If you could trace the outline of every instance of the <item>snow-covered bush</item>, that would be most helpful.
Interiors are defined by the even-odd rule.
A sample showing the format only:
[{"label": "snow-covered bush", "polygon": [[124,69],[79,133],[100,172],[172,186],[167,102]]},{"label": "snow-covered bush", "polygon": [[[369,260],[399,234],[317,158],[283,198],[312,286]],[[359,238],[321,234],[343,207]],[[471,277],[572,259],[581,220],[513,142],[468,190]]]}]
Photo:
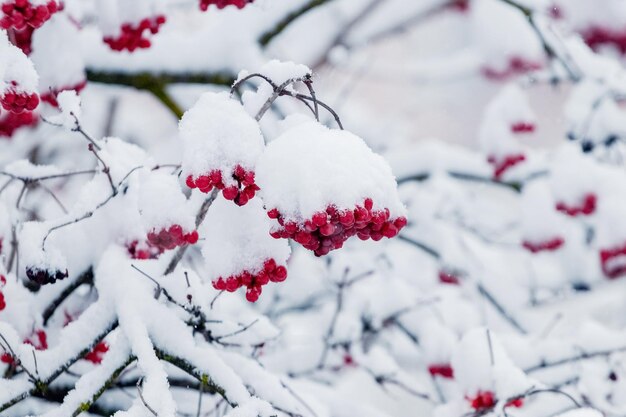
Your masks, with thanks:
[{"label": "snow-covered bush", "polygon": [[[4,416],[138,416],[320,417],[432,415],[438,417],[487,416],[619,417],[626,413],[626,219],[626,173],[622,162],[626,132],[626,4],[619,0],[481,0],[0,0],[0,327],[0,414]],[[446,127],[461,123],[466,147],[423,138],[420,129],[403,132],[414,121],[401,107],[425,100],[433,108],[442,98],[420,94],[431,83],[412,83],[425,77],[446,85],[442,96],[462,96],[461,84],[471,96],[458,113],[447,110]],[[375,89],[350,100],[366,73],[401,86],[390,102]],[[371,51],[399,49],[400,61],[371,59]],[[412,52],[430,48],[435,57],[420,62]],[[349,82],[339,86],[331,80],[343,70]],[[363,110],[367,99],[377,104],[375,114]]]}]

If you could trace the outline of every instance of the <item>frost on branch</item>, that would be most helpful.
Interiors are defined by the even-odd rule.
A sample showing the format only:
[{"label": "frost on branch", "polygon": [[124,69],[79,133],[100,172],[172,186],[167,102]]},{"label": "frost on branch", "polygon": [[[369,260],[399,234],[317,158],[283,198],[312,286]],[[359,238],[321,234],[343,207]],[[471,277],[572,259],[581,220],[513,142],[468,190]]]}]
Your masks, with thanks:
[{"label": "frost on branch", "polygon": [[291,238],[319,256],[326,255],[332,250],[341,248],[347,239],[356,235],[363,240],[372,239],[377,241],[385,237],[390,238],[396,236],[401,228],[406,225],[406,212],[397,194],[395,178],[385,160],[371,151],[360,137],[345,131],[329,129],[313,121],[305,121],[287,129],[282,135],[270,143],[259,161],[257,173],[263,200],[268,210],[268,217],[277,220],[271,235],[276,238]]},{"label": "frost on branch", "polygon": [[262,291],[262,287],[270,282],[283,282],[287,276],[286,262],[290,253],[290,248],[286,241],[272,239],[270,235],[270,221],[266,216],[260,201],[256,199],[243,207],[234,207],[225,200],[218,198],[210,209],[203,227],[206,232],[202,252],[207,265],[208,274],[216,289],[233,292],[242,287],[246,287],[246,298],[252,302],[257,300]]},{"label": "frost on branch", "polygon": [[226,200],[232,200],[239,206],[244,205],[255,196],[258,188],[255,182],[255,164],[264,149],[264,141],[257,122],[247,114],[241,104],[224,93],[213,93],[209,92],[202,95],[196,104],[186,112],[180,123],[180,132],[184,145],[183,168],[188,186],[207,194],[214,188],[219,189]]}]

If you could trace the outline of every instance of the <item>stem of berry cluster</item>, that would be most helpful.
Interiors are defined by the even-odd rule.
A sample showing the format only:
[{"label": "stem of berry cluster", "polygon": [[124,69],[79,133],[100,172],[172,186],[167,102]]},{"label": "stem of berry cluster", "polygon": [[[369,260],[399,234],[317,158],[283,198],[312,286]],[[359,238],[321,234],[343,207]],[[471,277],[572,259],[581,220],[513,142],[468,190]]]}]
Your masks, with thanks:
[{"label": "stem of berry cluster", "polygon": [[[208,197],[203,203],[198,212],[196,216],[195,222],[196,228],[200,226],[204,219],[210,207],[214,201],[217,197],[219,189],[214,189]],[[168,265],[163,275],[168,275],[173,272],[176,268],[178,264],[182,259],[187,249],[188,245],[186,245],[178,248],[174,256]]]}]

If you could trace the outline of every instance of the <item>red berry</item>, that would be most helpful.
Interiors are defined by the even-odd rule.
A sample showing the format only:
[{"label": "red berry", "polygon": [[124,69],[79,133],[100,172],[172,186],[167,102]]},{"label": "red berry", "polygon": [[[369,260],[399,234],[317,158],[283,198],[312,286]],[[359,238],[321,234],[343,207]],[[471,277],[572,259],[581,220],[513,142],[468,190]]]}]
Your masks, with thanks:
[{"label": "red berry", "polygon": [[454,372],[452,367],[448,364],[438,364],[434,365],[430,365],[428,368],[429,372],[432,376],[440,376],[444,378],[450,379],[454,378]]},{"label": "red berry", "polygon": [[185,240],[186,238],[187,243],[192,244],[198,243],[197,242],[199,238],[198,232],[194,230],[190,233],[186,235]]},{"label": "red berry", "polygon": [[238,190],[236,186],[230,186],[223,189],[222,193],[225,199],[229,200],[233,200],[237,197],[238,193]]},{"label": "red berry", "polygon": [[4,295],[1,291],[0,294],[0,311],[4,310],[6,308],[6,304]]},{"label": "red berry", "polygon": [[250,302],[256,302],[261,294],[262,290],[263,289],[259,286],[255,286],[251,287],[248,287],[246,293],[246,299]]},{"label": "red berry", "polygon": [[287,269],[283,266],[281,265],[276,268],[274,272],[273,279],[274,282],[283,282],[287,277]]}]

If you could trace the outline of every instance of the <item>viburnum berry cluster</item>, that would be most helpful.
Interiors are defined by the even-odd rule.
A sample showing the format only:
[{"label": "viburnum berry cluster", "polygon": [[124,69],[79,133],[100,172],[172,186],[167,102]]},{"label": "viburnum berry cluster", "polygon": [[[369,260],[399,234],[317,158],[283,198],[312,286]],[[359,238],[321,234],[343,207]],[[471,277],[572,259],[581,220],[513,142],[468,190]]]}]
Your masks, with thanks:
[{"label": "viburnum berry cluster", "polygon": [[5,298],[4,293],[2,290],[1,292],[2,288],[6,285],[6,278],[4,275],[0,275],[0,307],[0,311],[3,311],[6,307],[6,302]]},{"label": "viburnum berry cluster", "polygon": [[503,175],[513,167],[527,160],[525,154],[512,154],[514,155],[509,155],[499,158],[493,155],[489,156],[487,160],[493,167],[493,178],[497,180],[502,179]]},{"label": "viburnum berry cluster", "polygon": [[164,228],[158,231],[154,229],[148,233],[147,240],[149,244],[161,250],[170,250],[180,246],[197,243],[198,239],[198,232],[194,230],[186,233],[180,225],[173,225],[168,228]]},{"label": "viburnum berry cluster", "polygon": [[93,349],[85,355],[83,359],[84,359],[94,364],[100,364],[104,358],[105,354],[109,351],[109,345],[105,342],[100,342],[95,345]]},{"label": "viburnum berry cluster", "polygon": [[68,270],[63,271],[59,270],[53,270],[31,266],[26,268],[26,274],[29,279],[35,283],[41,285],[53,284],[57,281],[63,280],[68,277]]},{"label": "viburnum berry cluster", "polygon": [[166,18],[163,14],[152,17],[147,17],[136,23],[124,23],[120,28],[120,33],[115,36],[105,36],[103,40],[110,48],[116,51],[121,51],[125,50],[132,52],[138,49],[143,49],[151,47],[151,42],[147,35],[151,34],[153,35],[158,33],[161,26],[166,23]]},{"label": "viburnum berry cluster", "polygon": [[532,253],[536,253],[546,251],[553,251],[557,250],[562,247],[565,242],[562,237],[555,237],[546,241],[536,242],[525,240],[522,242],[522,246],[526,249]]},{"label": "viburnum berry cluster", "polygon": [[276,208],[268,210],[268,217],[276,220],[279,226],[272,229],[271,234],[274,238],[293,239],[305,248],[314,252],[316,256],[323,256],[333,250],[341,248],[346,240],[355,235],[362,240],[372,239],[379,242],[383,237],[394,238],[407,223],[406,218],[402,216],[391,219],[389,210],[374,210],[374,204],[372,199],[366,198],[362,204],[357,206],[353,209],[349,208],[345,209],[330,205],[323,211],[316,212],[312,217],[299,224],[293,221],[286,220]]},{"label": "viburnum berry cluster", "polygon": [[11,81],[10,87],[5,90],[0,98],[0,103],[5,110],[18,114],[27,111],[33,111],[39,104],[39,96],[35,93],[30,93],[19,90],[19,84],[15,81]]},{"label": "viburnum berry cluster", "polygon": [[519,134],[532,133],[535,131],[536,127],[534,123],[524,121],[520,121],[511,125],[511,132]]},{"label": "viburnum berry cluster", "polygon": [[[326,255],[332,250],[341,248],[346,240],[353,236],[363,240],[371,239],[377,241],[384,237],[393,238],[407,223],[404,209],[396,194],[387,191],[396,182],[388,167],[357,137],[342,130],[331,130],[316,123],[296,122],[295,126],[270,143],[257,164],[257,175],[263,201],[268,209],[267,216],[276,221],[271,232],[273,238],[292,239],[318,256]],[[308,157],[289,160],[290,156],[303,155],[306,151]],[[316,175],[299,175],[295,173],[316,171]],[[278,177],[294,177],[289,184]]]},{"label": "viburnum berry cluster", "polygon": [[449,269],[441,269],[438,273],[439,282],[444,283],[442,284],[459,285],[460,283],[460,278],[457,272]]},{"label": "viburnum berry cluster", "polygon": [[243,9],[247,5],[255,0],[200,0],[200,9],[205,12],[211,5],[215,5],[218,9],[222,9],[228,6],[234,6],[239,9]]},{"label": "viburnum berry cluster", "polygon": [[519,56],[514,56],[509,58],[508,65],[503,68],[487,67],[489,66],[483,67],[482,74],[488,79],[495,81],[503,81],[534,71],[540,70],[542,67],[542,63],[531,61]]},{"label": "viburnum berry cluster", "polygon": [[565,214],[572,217],[581,216],[579,215],[587,216],[592,214],[596,211],[597,201],[597,197],[595,193],[586,193],[582,198],[582,200],[579,205],[570,205],[562,201],[556,202],[556,210]]},{"label": "viburnum berry cluster", "polygon": [[221,191],[225,199],[234,201],[237,205],[241,206],[245,204],[254,197],[259,188],[255,183],[255,173],[251,170],[247,170],[240,165],[236,165],[230,176],[231,180],[227,182],[232,184],[227,186],[225,184],[224,177],[226,174],[218,170],[214,170],[207,174],[199,176],[195,178],[190,174],[186,179],[186,183],[189,188],[193,189],[197,189],[203,193],[209,193],[215,188]]},{"label": "viburnum berry cluster", "polygon": [[283,282],[287,277],[287,268],[283,265],[278,265],[274,259],[268,259],[263,264],[263,269],[255,273],[247,271],[242,272],[236,276],[232,276],[225,278],[220,277],[212,283],[216,290],[225,290],[229,292],[233,292],[242,287],[246,287],[246,298],[249,302],[253,302],[257,301],[262,292],[262,287],[270,282]]},{"label": "viburnum berry cluster", "polygon": [[163,253],[163,249],[150,243],[151,242],[145,241],[134,240],[129,243],[126,246],[128,253],[132,259],[144,260],[147,259],[154,259]]},{"label": "viburnum berry cluster", "polygon": [[13,0],[9,2],[4,2],[0,8],[2,15],[0,18],[0,27],[4,29],[15,29],[19,31],[26,29],[28,25],[32,28],[39,28],[55,13],[59,10],[59,5],[55,0],[51,0],[44,4],[35,4],[30,0]]},{"label": "viburnum berry cluster", "polygon": [[626,55],[626,30],[615,30],[607,27],[593,26],[584,30],[583,30],[581,34],[586,44],[595,50],[596,50],[600,47],[610,45],[616,48],[622,55]]},{"label": "viburnum berry cluster", "polygon": [[450,379],[454,379],[454,371],[450,364],[432,364],[428,366],[428,370],[431,376],[439,376],[443,378]]},{"label": "viburnum berry cluster", "polygon": [[614,279],[626,274],[626,243],[612,248],[601,249],[599,254],[602,270],[607,278]]},{"label": "viburnum berry cluster", "polygon": [[12,137],[15,131],[20,128],[29,126],[31,127],[37,125],[39,120],[37,115],[29,111],[19,113],[7,112],[0,115],[0,137]]},{"label": "viburnum berry cluster", "polygon": [[[475,396],[467,398],[472,408],[478,411],[482,411],[490,409],[494,407],[498,401],[494,393],[490,391],[478,391]],[[510,407],[521,408],[523,405],[523,398],[517,398],[507,402],[504,407]]]}]

